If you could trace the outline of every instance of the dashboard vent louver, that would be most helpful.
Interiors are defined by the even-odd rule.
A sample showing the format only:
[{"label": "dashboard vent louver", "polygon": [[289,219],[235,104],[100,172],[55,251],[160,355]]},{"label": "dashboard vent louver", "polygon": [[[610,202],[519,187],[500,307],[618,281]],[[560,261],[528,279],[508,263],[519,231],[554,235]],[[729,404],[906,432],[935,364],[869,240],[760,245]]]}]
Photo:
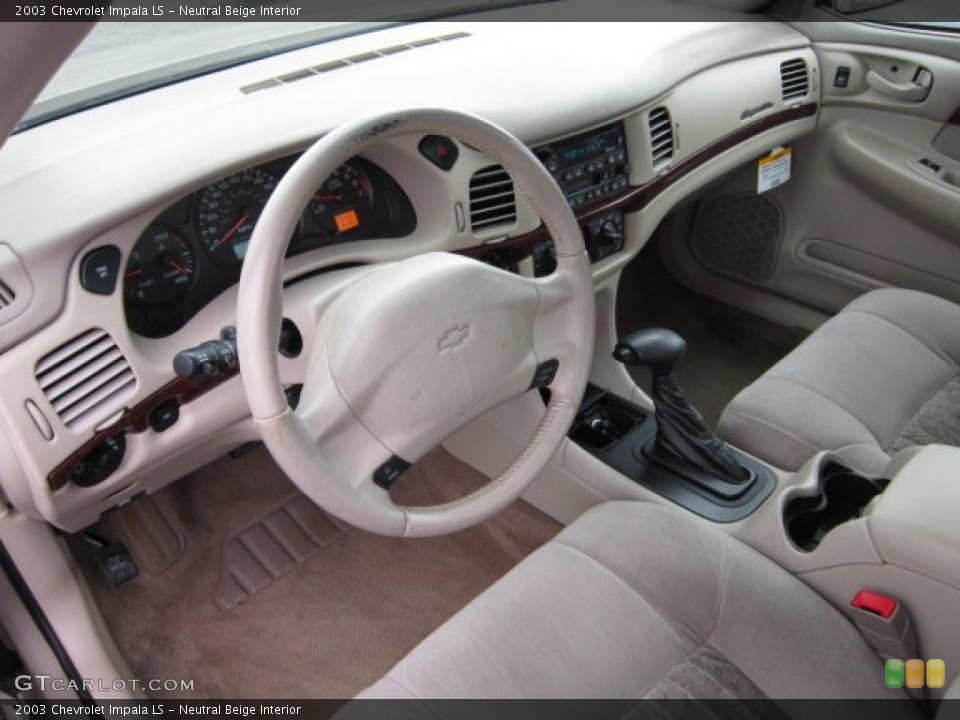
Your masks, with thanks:
[{"label": "dashboard vent louver", "polygon": [[429,37],[351,56],[298,70],[245,86],[240,88],[241,92],[248,94],[271,88],[285,85],[317,75],[326,73],[396,54],[417,48],[469,37],[471,33],[463,32],[458,32],[439,36]]},{"label": "dashboard vent louver", "polygon": [[494,226],[513,224],[516,220],[516,203],[514,183],[512,179],[501,165],[492,165],[479,170],[472,175],[470,182],[470,212],[471,226],[474,232]]},{"label": "dashboard vent louver", "polygon": [[650,111],[648,118],[650,134],[652,165],[656,167],[672,159],[674,154],[674,137],[672,121],[669,112],[666,107],[659,107]]},{"label": "dashboard vent louver", "polygon": [[806,96],[809,91],[809,78],[806,62],[800,58],[785,61],[780,65],[782,96],[785,102]]},{"label": "dashboard vent louver", "polygon": [[125,356],[108,333],[99,329],[91,329],[64,344],[41,359],[35,369],[36,378],[46,397],[63,423],[72,430],[78,430],[93,424],[115,410],[134,393],[136,378]]},{"label": "dashboard vent louver", "polygon": [[16,296],[13,290],[0,280],[0,310],[2,310],[10,305],[14,302]]}]

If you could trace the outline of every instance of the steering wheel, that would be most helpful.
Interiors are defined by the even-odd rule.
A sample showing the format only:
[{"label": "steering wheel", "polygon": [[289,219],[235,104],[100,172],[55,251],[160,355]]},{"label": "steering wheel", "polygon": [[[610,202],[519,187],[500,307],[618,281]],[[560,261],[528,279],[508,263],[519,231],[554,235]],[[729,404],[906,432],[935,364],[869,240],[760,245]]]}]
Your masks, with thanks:
[{"label": "steering wheel", "polygon": [[[559,188],[530,150],[506,131],[480,117],[444,109],[413,109],[381,113],[350,122],[327,134],[306,151],[282,178],[258,219],[242,269],[237,312],[238,342],[243,384],[258,432],[277,463],[303,492],[325,510],[362,529],[390,536],[424,537],[455,532],[485,520],[515,500],[561,446],[585,389],[594,342],[594,294],[590,265],[576,219]],[[548,277],[531,280],[458,255],[436,252],[377,267],[349,284],[319,318],[297,411],[290,409],[279,378],[277,355],[282,305],[282,268],[288,241],[314,191],[344,162],[374,144],[398,135],[451,135],[499,162],[513,178],[518,193],[540,215],[555,243],[557,269]],[[396,506],[384,486],[457,429],[490,409],[549,382],[550,400],[529,444],[503,473],[473,493],[449,503],[427,507]]]}]

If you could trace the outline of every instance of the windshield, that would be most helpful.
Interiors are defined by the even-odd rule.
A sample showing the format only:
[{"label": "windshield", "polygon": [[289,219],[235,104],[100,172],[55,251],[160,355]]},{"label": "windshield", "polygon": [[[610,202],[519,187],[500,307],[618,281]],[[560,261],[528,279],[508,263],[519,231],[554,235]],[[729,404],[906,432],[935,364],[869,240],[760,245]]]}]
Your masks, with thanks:
[{"label": "windshield", "polygon": [[[105,21],[98,23],[53,77],[18,126],[19,130],[98,104],[227,67],[326,41],[379,29],[392,23],[386,21],[425,20],[507,6],[549,1],[543,0],[354,0],[350,4],[350,17],[370,21],[302,22],[262,22],[251,20],[229,22],[176,20],[155,22]],[[312,3],[309,11],[295,7],[298,15],[336,17],[344,15],[342,1]],[[254,4],[261,14],[275,5],[270,1]],[[328,5],[329,13],[322,10],[321,5]]]},{"label": "windshield", "polygon": [[100,22],[89,34],[52,78],[19,125],[21,129],[107,101],[215,70],[282,52],[379,27],[384,23],[323,22]]}]

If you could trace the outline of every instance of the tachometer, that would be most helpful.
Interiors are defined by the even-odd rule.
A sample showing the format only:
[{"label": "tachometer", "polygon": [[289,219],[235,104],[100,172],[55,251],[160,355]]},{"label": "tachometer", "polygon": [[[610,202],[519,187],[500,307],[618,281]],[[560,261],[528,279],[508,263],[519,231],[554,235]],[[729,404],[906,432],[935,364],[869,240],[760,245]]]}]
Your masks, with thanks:
[{"label": "tachometer", "polygon": [[243,260],[255,225],[277,182],[274,176],[262,169],[254,168],[236,174],[216,182],[205,189],[199,199],[197,220],[200,235],[206,248],[214,259],[225,264],[239,264]]},{"label": "tachometer", "polygon": [[331,237],[346,235],[361,228],[370,221],[373,205],[373,186],[369,176],[353,162],[348,162],[336,170],[317,192],[308,204],[307,213],[315,225],[325,234]]},{"label": "tachometer", "polygon": [[190,245],[183,237],[167,227],[152,223],[137,241],[130,255],[124,276],[124,295],[128,300],[145,304],[160,304],[173,301],[186,291],[193,277],[195,266],[194,255]]}]

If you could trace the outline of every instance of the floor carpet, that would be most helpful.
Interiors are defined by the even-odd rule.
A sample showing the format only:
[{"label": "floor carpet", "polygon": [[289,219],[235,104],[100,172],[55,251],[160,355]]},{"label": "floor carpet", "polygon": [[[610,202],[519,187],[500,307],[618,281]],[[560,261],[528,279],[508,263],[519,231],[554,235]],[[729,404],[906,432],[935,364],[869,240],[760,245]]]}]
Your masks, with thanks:
[{"label": "floor carpet", "polygon": [[[379,678],[422,639],[524,557],[559,532],[560,525],[520,500],[488,522],[466,531],[436,539],[411,540],[384,538],[349,527],[284,575],[228,611],[219,609],[214,598],[221,577],[223,550],[235,536],[289,503],[298,493],[262,447],[236,460],[225,457],[154,495],[155,503],[180,534],[157,553],[123,514],[144,515],[126,507],[108,516],[93,529],[107,538],[126,542],[133,552],[149,559],[138,578],[113,589],[93,567],[92,548],[76,536],[71,542],[114,637],[138,677],[194,679],[196,698],[348,698]],[[421,461],[398,482],[396,501],[411,505],[435,503],[458,497],[487,480],[440,449]]]},{"label": "floor carpet", "polygon": [[[687,340],[688,349],[678,368],[677,375],[687,396],[714,428],[725,407],[734,396],[799,344],[809,334],[803,329],[786,327],[688,290],[673,279],[661,261],[655,237],[633,262],[624,271],[619,287],[617,313],[617,331],[622,336],[643,328],[664,327],[676,331]],[[646,369],[630,368],[631,376],[649,392],[650,376]]]}]

